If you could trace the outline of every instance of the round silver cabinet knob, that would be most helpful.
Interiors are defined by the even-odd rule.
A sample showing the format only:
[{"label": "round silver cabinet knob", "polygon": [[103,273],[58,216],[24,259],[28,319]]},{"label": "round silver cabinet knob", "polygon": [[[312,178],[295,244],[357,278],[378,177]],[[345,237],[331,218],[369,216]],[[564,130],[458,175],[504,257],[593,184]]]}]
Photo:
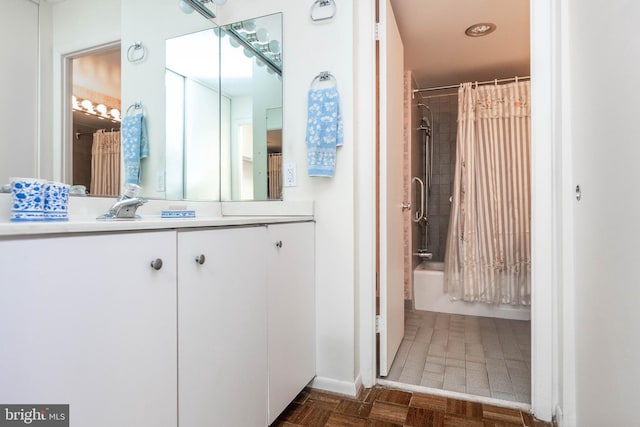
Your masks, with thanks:
[{"label": "round silver cabinet knob", "polygon": [[276,242],[275,245],[278,248],[282,248],[283,244],[284,243],[280,240]]},{"label": "round silver cabinet knob", "polygon": [[160,270],[162,267],[163,263],[162,259],[158,258],[157,258],[150,262],[151,267],[155,270]]},{"label": "round silver cabinet knob", "polygon": [[195,257],[195,262],[201,265],[205,263],[205,259],[206,259],[204,254],[198,255],[200,256]]}]

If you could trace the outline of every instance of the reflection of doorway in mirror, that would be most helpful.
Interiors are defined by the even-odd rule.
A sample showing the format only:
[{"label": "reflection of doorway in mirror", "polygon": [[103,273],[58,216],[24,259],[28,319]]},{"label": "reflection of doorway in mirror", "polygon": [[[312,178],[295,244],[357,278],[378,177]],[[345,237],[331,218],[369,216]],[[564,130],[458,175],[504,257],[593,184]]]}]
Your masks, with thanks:
[{"label": "reflection of doorway in mirror", "polygon": [[277,200],[282,199],[283,173],[282,168],[282,131],[281,129],[267,130],[268,163],[267,167],[268,177],[268,198],[271,200]]},{"label": "reflection of doorway in mirror", "polygon": [[120,129],[121,105],[121,81],[120,44],[93,48],[68,56],[67,77],[71,93],[66,95],[71,99],[71,133],[68,137],[67,146],[72,168],[66,181],[74,185],[84,185],[89,195],[114,196],[120,194]]},{"label": "reflection of doorway in mirror", "polygon": [[266,115],[267,141],[267,150],[268,154],[267,165],[268,189],[268,199],[273,200],[278,200],[282,199],[283,176],[282,163],[282,108],[267,108]]},{"label": "reflection of doorway in mirror", "polygon": [[238,137],[239,151],[241,154],[241,162],[240,199],[243,200],[252,200],[254,195],[253,178],[253,124],[250,123],[238,125]]}]

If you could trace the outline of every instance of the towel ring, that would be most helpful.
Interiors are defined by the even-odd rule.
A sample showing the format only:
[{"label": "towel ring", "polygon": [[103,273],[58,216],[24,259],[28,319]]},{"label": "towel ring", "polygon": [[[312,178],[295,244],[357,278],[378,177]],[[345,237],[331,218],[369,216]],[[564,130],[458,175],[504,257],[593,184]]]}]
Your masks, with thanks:
[{"label": "towel ring", "polygon": [[126,111],[126,115],[130,115],[131,110],[142,110],[142,102],[140,101],[136,101],[136,102],[128,107]]},{"label": "towel ring", "polygon": [[[133,44],[128,48],[127,53],[127,58],[129,62],[139,62],[144,60],[146,56],[146,48],[142,44],[142,42],[138,41]],[[138,50],[141,53],[137,53]]]},{"label": "towel ring", "polygon": [[[337,8],[336,4],[334,0],[315,0],[311,7],[310,16],[312,21],[317,22],[329,20],[333,19],[335,16]],[[332,9],[327,16],[317,15],[318,11],[319,12],[323,10],[321,9],[326,7],[330,7]]]},{"label": "towel ring", "polygon": [[335,77],[328,71],[322,71],[316,76],[314,78],[311,83],[311,87],[313,88],[317,83],[329,82],[333,84],[333,86],[337,86],[337,81]]}]

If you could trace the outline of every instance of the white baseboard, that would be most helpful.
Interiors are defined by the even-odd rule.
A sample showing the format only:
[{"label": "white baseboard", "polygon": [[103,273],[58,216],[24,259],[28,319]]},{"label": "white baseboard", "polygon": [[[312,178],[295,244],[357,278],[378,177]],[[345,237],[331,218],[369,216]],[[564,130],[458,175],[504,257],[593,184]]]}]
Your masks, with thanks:
[{"label": "white baseboard", "polygon": [[356,397],[362,385],[362,381],[359,374],[353,382],[343,381],[325,377],[316,376],[309,385],[313,388],[335,393]]}]

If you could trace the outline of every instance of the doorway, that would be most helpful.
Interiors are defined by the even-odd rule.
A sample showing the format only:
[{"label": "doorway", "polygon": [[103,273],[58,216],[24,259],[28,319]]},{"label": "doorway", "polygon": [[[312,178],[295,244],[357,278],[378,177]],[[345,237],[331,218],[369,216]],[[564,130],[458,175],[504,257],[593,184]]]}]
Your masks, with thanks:
[{"label": "doorway", "polygon": [[[412,315],[411,296],[408,301],[409,314],[405,323],[405,336],[412,333],[414,339],[417,331],[423,330],[418,339],[412,340],[412,344],[420,343],[424,350],[424,355],[411,354],[409,365],[421,365],[411,373],[411,369],[406,369],[405,373],[416,374],[399,379],[402,370],[390,371],[387,376],[380,370],[380,376],[390,377],[397,382],[442,389],[442,382],[445,386],[444,389],[456,392],[466,392],[474,395],[527,403],[531,402],[531,350],[530,323],[511,325],[512,322],[485,321],[481,318],[469,318],[451,314],[442,315],[435,313]],[[500,348],[490,347],[483,349],[479,342],[466,342],[453,339],[449,343],[449,338],[457,338],[460,333],[464,334],[465,325],[469,331],[469,338],[476,341],[481,338],[482,329],[498,342]],[[509,359],[503,357],[497,370],[495,365],[490,366],[484,363],[485,355],[487,351],[493,356],[503,355],[503,349],[500,345],[503,340]],[[513,376],[526,377],[527,381],[518,381],[518,399],[516,399],[516,384],[511,382],[507,385],[502,380]],[[395,358],[406,362],[410,349],[403,343]],[[461,384],[456,381],[449,381],[450,388],[446,386],[445,368],[458,375],[449,375],[450,380],[465,380],[466,384]],[[425,365],[429,349],[428,344],[434,332],[438,332],[431,349],[431,361]],[[405,119],[405,125],[414,125],[416,121],[412,119]],[[470,375],[459,374],[461,371],[470,367]],[[451,352],[452,356],[449,364],[444,356]],[[405,97],[407,90],[407,86],[411,86],[411,82],[405,82]],[[527,64],[527,71],[519,75],[530,75]],[[489,79],[478,75],[478,80]],[[470,377],[474,384],[470,388],[469,381]],[[461,342],[469,348],[458,346]],[[511,393],[501,393],[508,388]],[[492,363],[498,357],[490,357]],[[410,200],[405,199],[403,204],[408,204]],[[436,105],[430,105],[431,109],[435,109]],[[478,349],[482,351],[482,355],[478,354]],[[421,378],[415,378],[418,373]],[[508,328],[509,334],[504,333]],[[439,381],[440,387],[435,386]],[[386,154],[381,151],[381,156]],[[478,393],[473,393],[474,388]],[[384,323],[390,324],[390,320]],[[440,161],[436,166],[440,166]],[[515,357],[517,352],[519,357]]]},{"label": "doorway", "polygon": [[[570,275],[562,272],[562,265],[567,262],[561,242],[566,233],[558,233],[566,219],[557,202],[559,191],[568,183],[566,176],[555,173],[564,162],[560,155],[560,139],[563,135],[558,128],[562,77],[557,60],[558,49],[566,49],[560,44],[558,32],[566,22],[559,22],[562,6],[544,2],[532,2],[531,7],[531,73],[533,77],[532,96],[536,101],[532,105],[532,143],[531,178],[536,184],[533,189],[532,217],[534,221],[532,233],[538,237],[531,242],[534,259],[532,266],[533,287],[532,300],[532,344],[531,367],[533,381],[531,410],[539,419],[549,421],[560,410],[564,411],[566,419],[575,415],[573,362],[576,353],[570,342],[560,336],[573,336],[574,326],[571,320],[572,307],[564,307],[559,299],[572,291],[559,285]],[[362,274],[359,279],[360,329],[360,376],[365,387],[373,386],[377,382],[376,365],[377,361],[375,324],[376,290],[376,212],[377,206],[375,180],[366,181],[377,175],[375,150],[363,153],[357,174],[366,185],[362,185],[358,194],[358,204],[362,213],[358,226],[357,245],[361,249],[357,263]],[[357,62],[366,71],[356,83],[361,100],[368,106],[377,103],[376,88],[376,42],[370,41],[358,49]],[[373,3],[359,9],[363,19],[357,29],[360,40],[371,40],[370,35],[376,21],[375,7]],[[376,141],[375,128],[370,125],[376,121],[375,110],[359,109],[357,131],[365,138]],[[562,372],[555,371],[553,366],[562,366]],[[564,398],[564,404],[558,401]]]},{"label": "doorway", "polygon": [[119,137],[122,112],[121,105],[121,50],[119,42],[87,49],[68,55],[64,58],[66,89],[64,101],[65,105],[63,119],[67,124],[64,139],[66,168],[65,181],[89,195],[116,196],[120,193],[120,177],[119,166],[120,162]]}]

